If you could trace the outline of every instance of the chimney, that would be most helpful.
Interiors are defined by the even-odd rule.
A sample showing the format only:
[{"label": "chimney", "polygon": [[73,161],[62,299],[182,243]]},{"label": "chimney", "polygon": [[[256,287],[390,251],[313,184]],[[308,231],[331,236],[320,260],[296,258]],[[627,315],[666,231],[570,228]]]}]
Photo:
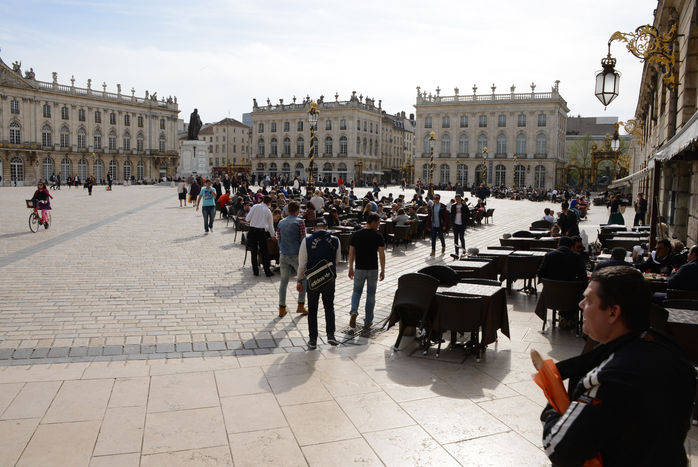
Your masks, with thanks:
[{"label": "chimney", "polygon": [[414,119],[414,114],[412,113],[409,114],[409,119],[413,121],[415,118]]}]

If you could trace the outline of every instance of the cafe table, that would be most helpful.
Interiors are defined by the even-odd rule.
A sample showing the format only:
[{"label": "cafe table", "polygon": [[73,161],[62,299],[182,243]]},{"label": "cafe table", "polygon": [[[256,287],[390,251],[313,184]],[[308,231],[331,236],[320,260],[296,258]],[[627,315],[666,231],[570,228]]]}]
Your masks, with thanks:
[{"label": "cafe table", "polygon": [[650,288],[652,292],[666,292],[667,290],[668,281],[669,277],[665,275],[653,273],[643,273],[643,275],[648,282],[649,282]]},{"label": "cafe table", "polygon": [[613,236],[617,238],[635,238],[642,237],[647,238],[648,234],[648,232],[629,231],[617,231],[619,232],[614,232]]},{"label": "cafe table", "polygon": [[457,260],[446,264],[451,268],[457,271],[469,270],[475,272],[477,278],[490,279],[495,279],[497,273],[496,268],[496,260],[488,261]]},{"label": "cafe table", "polygon": [[481,325],[483,330],[481,343],[485,346],[494,343],[497,339],[497,330],[501,330],[504,335],[510,338],[510,334],[507,309],[506,293],[503,287],[462,282],[449,287],[444,286],[437,288],[437,293],[460,296],[468,296],[483,297],[487,302],[485,316],[481,316]]},{"label": "cafe table", "polygon": [[514,253],[514,250],[487,249],[482,251],[478,252],[477,256],[485,258],[490,258],[494,260],[495,266],[495,270],[496,274],[502,274],[506,266],[506,258],[510,255]]},{"label": "cafe table", "polygon": [[634,246],[639,245],[642,243],[647,243],[650,239],[647,237],[636,237],[632,238],[618,237],[612,237],[605,240],[605,247],[611,249],[617,247],[622,247],[628,251],[632,251]]}]

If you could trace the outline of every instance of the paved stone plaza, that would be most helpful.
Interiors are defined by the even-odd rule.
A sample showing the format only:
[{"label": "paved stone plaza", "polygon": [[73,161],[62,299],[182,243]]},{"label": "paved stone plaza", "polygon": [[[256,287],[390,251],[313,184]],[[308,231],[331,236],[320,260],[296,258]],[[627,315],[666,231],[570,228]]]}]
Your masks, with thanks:
[{"label": "paved stone plaza", "polygon": [[[30,233],[24,203],[34,188],[0,188],[0,269],[3,273],[0,298],[0,465],[132,466],[171,465],[546,465],[538,417],[546,399],[531,380],[532,366],[527,352],[533,347],[557,361],[580,353],[583,342],[566,331],[540,333],[541,322],[533,313],[535,298],[514,292],[508,295],[511,339],[501,336],[479,363],[459,351],[443,351],[440,359],[424,357],[408,337],[397,354],[391,351],[397,329],[354,337],[347,332],[351,285],[344,265],[340,265],[335,304],[340,347],[321,345],[317,351],[306,351],[307,319],[295,315],[294,294],[288,293],[289,314],[281,320],[277,315],[279,277],[253,277],[249,262],[243,267],[244,248],[222,220],[217,220],[212,234],[204,235],[201,215],[192,208],[179,208],[175,189],[168,186],[117,186],[111,193],[98,186],[91,198],[81,188],[54,192],[52,228]],[[452,236],[447,237],[448,254],[430,259],[427,241],[387,252],[386,280],[378,286],[376,323],[388,315],[398,277],[427,265],[451,261]],[[552,204],[490,200],[487,207],[495,207],[493,223],[468,230],[467,246],[495,245],[500,234],[525,228]],[[593,207],[589,219],[581,224],[593,240],[598,224],[605,221],[606,209]],[[696,428],[690,432],[689,450],[698,451]]]}]

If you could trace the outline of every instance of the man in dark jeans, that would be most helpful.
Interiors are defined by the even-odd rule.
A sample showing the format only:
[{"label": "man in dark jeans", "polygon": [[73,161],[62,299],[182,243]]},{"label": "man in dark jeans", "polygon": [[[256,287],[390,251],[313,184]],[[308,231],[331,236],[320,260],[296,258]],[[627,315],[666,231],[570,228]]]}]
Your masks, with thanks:
[{"label": "man in dark jeans", "polygon": [[[298,272],[297,289],[299,293],[303,292],[305,271],[317,265],[320,261],[324,260],[332,264],[336,274],[336,265],[341,259],[341,251],[339,239],[330,235],[326,230],[327,226],[323,218],[316,222],[316,231],[302,240],[298,256]],[[320,297],[321,295],[325,314],[327,342],[332,345],[339,345],[334,335],[335,329],[334,301],[335,289],[335,278],[318,290],[307,290],[308,308],[308,330],[309,334],[308,349],[316,349],[318,336],[317,317]]]},{"label": "man in dark jeans", "polygon": [[[461,255],[465,255],[466,251],[465,246],[464,235],[466,228],[466,224],[470,217],[469,207],[462,201],[462,194],[456,194],[455,199],[455,203],[451,206],[450,215],[451,222],[453,226],[455,253],[454,257],[457,258]],[[459,251],[459,240],[460,242],[460,253]]]},{"label": "man in dark jeans", "polygon": [[[351,302],[350,319],[350,327],[355,329],[359,305],[365,282],[367,290],[366,294],[364,328],[372,326],[377,282],[383,280],[385,275],[385,266],[384,239],[378,231],[380,219],[376,213],[368,213],[366,228],[354,233],[351,237],[349,251],[349,268],[348,275],[354,282]],[[380,274],[378,269],[380,261]]]},{"label": "man in dark jeans", "polygon": [[204,222],[205,232],[206,233],[213,230],[213,224],[215,217],[215,189],[212,188],[211,180],[210,179],[206,181],[206,185],[199,193],[196,204],[197,212],[201,203]]},{"label": "man in dark jeans", "polygon": [[559,217],[557,223],[560,227],[562,236],[566,236],[571,237],[579,235],[580,233],[578,225],[578,218],[575,212],[571,211],[569,208],[569,203],[566,201],[562,201],[561,206],[562,212]]},{"label": "man in dark jeans", "polygon": [[[246,240],[250,243],[250,249],[253,271],[254,276],[259,276],[259,268],[257,256],[261,252],[263,266],[266,277],[274,275],[270,268],[270,260],[267,253],[266,240],[271,236],[275,236],[272,213],[269,208],[271,201],[270,197],[267,195],[263,197],[263,202],[254,205],[249,211],[246,216],[246,220],[250,226],[250,230]],[[207,181],[207,186],[210,182],[211,181]]]},{"label": "man in dark jeans", "polygon": [[436,237],[440,238],[442,249],[442,253],[445,253],[446,248],[445,244],[444,233],[447,231],[449,215],[446,206],[440,202],[440,195],[434,194],[433,205],[428,208],[428,214],[426,228],[430,230],[431,234],[431,246],[432,244],[431,256],[435,256]]},{"label": "man in dark jeans", "polygon": [[635,211],[636,213],[634,219],[633,226],[641,225],[645,226],[645,218],[647,210],[647,201],[648,200],[644,199],[643,193],[638,193],[637,198],[634,204]]}]

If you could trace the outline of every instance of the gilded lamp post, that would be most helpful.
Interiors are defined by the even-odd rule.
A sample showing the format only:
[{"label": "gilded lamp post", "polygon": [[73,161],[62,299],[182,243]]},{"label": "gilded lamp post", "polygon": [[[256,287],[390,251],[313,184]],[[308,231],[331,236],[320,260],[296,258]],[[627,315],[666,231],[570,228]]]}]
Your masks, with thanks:
[{"label": "gilded lamp post", "polygon": [[428,141],[430,152],[429,177],[429,185],[428,196],[433,199],[434,191],[433,182],[434,160],[435,136],[434,131],[430,132]]},{"label": "gilded lamp post", "polygon": [[309,166],[309,173],[306,194],[309,198],[314,191],[314,185],[313,166],[316,153],[315,142],[315,133],[317,128],[317,124],[319,116],[319,112],[317,109],[317,103],[311,100],[310,105],[310,109],[307,111],[310,128],[310,143]]},{"label": "gilded lamp post", "polygon": [[488,167],[487,169],[488,155],[488,151],[487,146],[483,147],[483,166],[484,168],[483,173],[483,177],[482,184],[483,182],[486,187],[487,185],[487,175]]}]

